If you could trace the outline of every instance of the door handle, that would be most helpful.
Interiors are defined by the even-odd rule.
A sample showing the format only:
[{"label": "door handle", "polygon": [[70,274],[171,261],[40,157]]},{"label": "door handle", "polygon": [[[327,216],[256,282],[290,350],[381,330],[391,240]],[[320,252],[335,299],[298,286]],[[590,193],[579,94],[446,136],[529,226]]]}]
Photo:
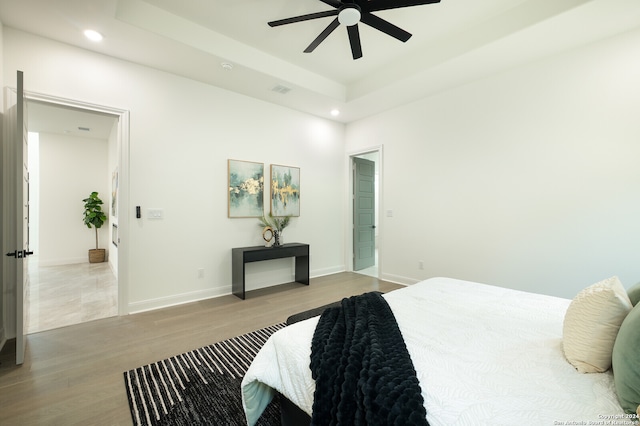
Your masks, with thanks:
[{"label": "door handle", "polygon": [[18,258],[22,258],[26,257],[30,255],[33,255],[33,251],[20,250],[16,250],[13,252],[6,253],[6,256],[11,257]]}]

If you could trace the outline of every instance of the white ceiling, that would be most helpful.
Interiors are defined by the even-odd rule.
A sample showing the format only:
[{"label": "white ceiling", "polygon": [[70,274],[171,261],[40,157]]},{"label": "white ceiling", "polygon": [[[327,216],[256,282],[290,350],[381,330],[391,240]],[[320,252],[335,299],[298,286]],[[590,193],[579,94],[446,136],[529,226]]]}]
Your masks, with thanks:
[{"label": "white ceiling", "polygon": [[[640,27],[640,0],[443,0],[439,3],[377,12],[378,16],[414,34],[406,44],[363,24],[359,25],[364,57],[352,60],[346,29],[338,28],[311,54],[302,51],[334,18],[325,18],[271,28],[268,21],[332,9],[318,0],[1,0],[0,19],[5,25],[80,47],[170,72],[270,102],[342,122],[353,121],[513,66]],[[100,44],[90,42],[81,35],[86,27],[96,29],[106,37]],[[286,95],[271,90],[279,84],[292,89]],[[328,113],[334,107],[342,112],[335,119]],[[234,65],[230,72],[222,68],[223,61]]]},{"label": "white ceiling", "polygon": [[28,128],[29,132],[42,132],[62,134],[69,136],[104,140],[108,140],[114,127],[118,119],[116,116],[97,112],[91,112],[70,107],[48,103],[44,103],[37,101],[28,101],[27,106]]}]

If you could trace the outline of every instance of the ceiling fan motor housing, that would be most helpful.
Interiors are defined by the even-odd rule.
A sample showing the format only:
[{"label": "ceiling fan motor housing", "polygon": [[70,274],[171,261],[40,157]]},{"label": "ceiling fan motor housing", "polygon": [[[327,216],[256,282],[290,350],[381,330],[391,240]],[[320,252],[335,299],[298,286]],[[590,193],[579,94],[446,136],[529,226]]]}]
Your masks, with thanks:
[{"label": "ceiling fan motor housing", "polygon": [[359,6],[354,3],[346,4],[343,6],[341,8],[338,15],[338,19],[339,23],[345,26],[351,26],[355,25],[360,22],[361,16],[361,10]]}]

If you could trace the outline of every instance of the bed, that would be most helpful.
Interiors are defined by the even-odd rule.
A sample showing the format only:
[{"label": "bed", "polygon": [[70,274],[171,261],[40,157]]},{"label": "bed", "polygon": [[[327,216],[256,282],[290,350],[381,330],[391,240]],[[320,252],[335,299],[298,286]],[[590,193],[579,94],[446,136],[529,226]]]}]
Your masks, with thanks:
[{"label": "bed", "polygon": [[[417,373],[429,425],[530,424],[550,425],[569,424],[596,424],[614,419],[633,419],[619,403],[611,369],[601,373],[583,374],[568,362],[563,351],[563,322],[571,300],[447,278],[434,278],[383,295],[394,314]],[[312,337],[319,317],[314,317],[281,329],[269,339],[254,360],[242,382],[243,405],[249,426],[253,425],[272,398],[279,393],[311,416],[315,386],[309,367]]]}]

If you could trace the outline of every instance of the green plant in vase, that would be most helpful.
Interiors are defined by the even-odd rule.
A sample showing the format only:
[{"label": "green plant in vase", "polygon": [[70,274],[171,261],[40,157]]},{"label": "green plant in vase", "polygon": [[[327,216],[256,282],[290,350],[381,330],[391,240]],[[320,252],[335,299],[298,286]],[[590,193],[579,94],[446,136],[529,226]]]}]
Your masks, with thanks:
[{"label": "green plant in vase", "polygon": [[[292,216],[290,215],[279,217],[275,217],[271,212],[266,216],[261,216],[259,226],[263,227],[263,238],[268,242],[274,240],[272,247],[279,247],[281,244],[282,232],[289,224]],[[269,237],[269,233],[271,234]]]},{"label": "green plant in vase", "polygon": [[103,201],[98,197],[98,192],[93,191],[89,197],[82,200],[84,203],[84,208],[83,223],[90,229],[95,227],[96,248],[89,250],[89,259],[90,263],[100,263],[105,261],[105,249],[99,249],[98,236],[98,229],[106,222],[107,217],[102,209]]}]

